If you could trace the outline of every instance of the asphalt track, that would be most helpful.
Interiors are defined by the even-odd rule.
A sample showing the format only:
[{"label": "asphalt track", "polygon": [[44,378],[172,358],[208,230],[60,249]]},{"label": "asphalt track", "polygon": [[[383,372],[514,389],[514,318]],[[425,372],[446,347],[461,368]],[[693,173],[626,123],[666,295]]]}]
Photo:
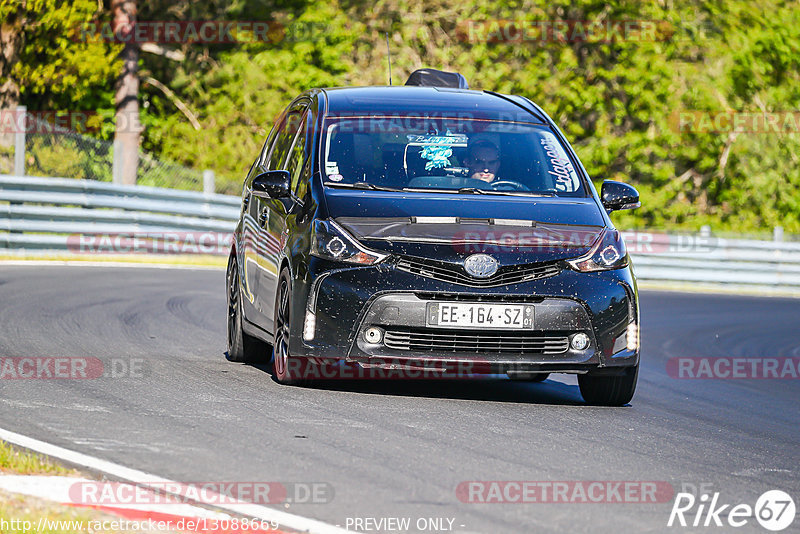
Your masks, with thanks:
[{"label": "asphalt track", "polygon": [[[778,488],[800,497],[800,414],[800,380],[689,380],[669,377],[666,360],[679,356],[800,357],[800,300],[718,295],[642,292],[642,365],[637,393],[629,407],[617,408],[586,407],[572,375],[555,375],[541,385],[503,381],[425,382],[335,382],[309,388],[280,386],[266,369],[226,361],[223,271],[77,266],[0,266],[0,356],[80,356],[137,363],[144,375],[78,380],[0,380],[0,427],[177,481],[264,481],[329,483],[335,493],[330,503],[281,505],[280,509],[345,527],[357,518],[439,518],[451,518],[454,532],[679,532],[696,530],[666,527],[673,501],[658,503],[475,504],[460,502],[455,490],[462,481],[666,481],[678,490],[702,485],[720,494],[720,502],[752,504],[766,490]],[[736,532],[764,532],[753,519]],[[800,519],[789,529],[800,530]]]}]

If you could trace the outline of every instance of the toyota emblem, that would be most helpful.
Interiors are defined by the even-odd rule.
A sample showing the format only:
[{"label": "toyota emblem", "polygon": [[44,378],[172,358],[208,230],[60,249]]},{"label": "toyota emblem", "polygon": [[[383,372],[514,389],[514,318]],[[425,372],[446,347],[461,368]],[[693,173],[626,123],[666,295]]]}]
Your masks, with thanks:
[{"label": "toyota emblem", "polygon": [[484,254],[474,254],[465,259],[464,265],[466,272],[477,278],[486,278],[490,277],[498,271],[498,263],[496,259],[491,256]]}]

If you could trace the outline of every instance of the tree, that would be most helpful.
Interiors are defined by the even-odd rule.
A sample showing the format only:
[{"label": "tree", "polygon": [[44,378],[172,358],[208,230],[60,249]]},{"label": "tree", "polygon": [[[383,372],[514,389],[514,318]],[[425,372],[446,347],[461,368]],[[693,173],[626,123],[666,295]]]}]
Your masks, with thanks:
[{"label": "tree", "polygon": [[0,109],[13,109],[19,104],[20,90],[19,83],[12,74],[12,70],[19,59],[20,51],[24,42],[23,28],[26,20],[26,0],[1,0],[0,5],[0,61]]},{"label": "tree", "polygon": [[112,5],[114,35],[121,35],[125,42],[120,55],[122,62],[122,70],[116,82],[115,93],[116,125],[114,143],[114,180],[121,179],[122,184],[135,185],[138,170],[140,134],[142,130],[139,118],[139,103],[138,99],[139,85],[138,69],[139,53],[139,45],[133,37],[134,28],[137,12],[137,4],[135,0],[113,0]]}]

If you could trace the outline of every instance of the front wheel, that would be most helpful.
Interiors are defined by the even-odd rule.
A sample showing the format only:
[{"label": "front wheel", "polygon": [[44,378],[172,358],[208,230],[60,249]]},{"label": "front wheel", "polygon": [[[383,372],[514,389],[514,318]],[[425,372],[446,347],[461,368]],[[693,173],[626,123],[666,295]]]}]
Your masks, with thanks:
[{"label": "front wheel", "polygon": [[291,334],[291,314],[292,310],[291,281],[288,270],[283,270],[279,279],[275,310],[275,331],[273,347],[273,367],[275,379],[281,384],[298,385],[304,382],[300,362],[297,358],[292,358],[289,350]]},{"label": "front wheel", "polygon": [[627,404],[632,399],[637,385],[639,366],[637,365],[627,370],[624,374],[616,376],[600,376],[588,374],[578,376],[579,388],[584,399],[588,404],[604,406],[621,406]]}]

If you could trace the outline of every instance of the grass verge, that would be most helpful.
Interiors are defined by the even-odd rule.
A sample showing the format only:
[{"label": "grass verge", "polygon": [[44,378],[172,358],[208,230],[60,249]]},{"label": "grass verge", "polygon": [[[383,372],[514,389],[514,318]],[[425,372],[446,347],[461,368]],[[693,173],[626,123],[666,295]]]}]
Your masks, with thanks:
[{"label": "grass verge", "polygon": [[80,476],[79,472],[64,467],[51,461],[47,458],[40,455],[23,450],[10,445],[0,440],[0,473],[5,474],[40,475]]},{"label": "grass verge", "polygon": [[224,268],[227,264],[227,257],[212,255],[85,255],[59,254],[0,254],[0,262],[39,261],[45,261],[57,263],[111,263],[134,264],[171,265],[209,267],[220,267]]},{"label": "grass verge", "polygon": [[[139,534],[146,531],[133,531],[114,528],[122,525],[119,518],[99,511],[76,508],[28,496],[0,491],[0,534],[48,534],[132,532]],[[40,455],[19,449],[0,440],[0,475],[54,475],[79,477],[81,473],[76,470],[64,467]]]}]

